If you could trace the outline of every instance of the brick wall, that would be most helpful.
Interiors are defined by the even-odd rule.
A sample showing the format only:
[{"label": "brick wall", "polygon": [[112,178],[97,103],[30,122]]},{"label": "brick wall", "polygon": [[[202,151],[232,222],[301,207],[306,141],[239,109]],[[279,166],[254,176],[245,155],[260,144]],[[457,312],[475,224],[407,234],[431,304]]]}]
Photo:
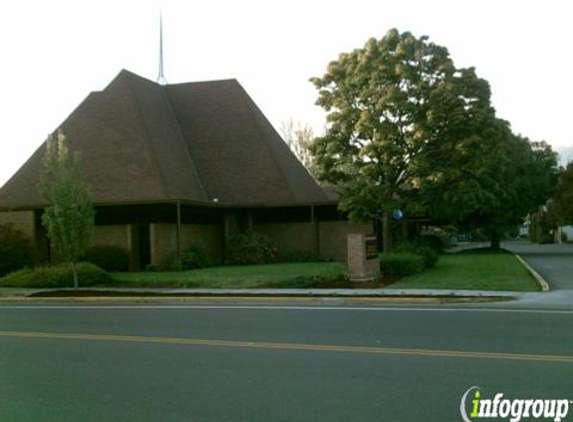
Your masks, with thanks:
[{"label": "brick wall", "polygon": [[[216,225],[182,225],[180,234],[181,238],[181,252],[183,253],[187,247],[193,244],[198,245],[204,248],[213,262],[220,262],[222,258],[222,230],[220,226]],[[151,263],[162,265],[167,265],[173,262],[176,257],[177,245],[177,229],[175,224],[151,224]]]},{"label": "brick wall", "polygon": [[181,230],[181,240],[182,252],[191,245],[198,245],[204,248],[212,262],[221,262],[223,257],[223,228],[219,225],[182,225]]},{"label": "brick wall", "polygon": [[[254,224],[253,230],[267,235],[274,239],[278,247],[280,252],[295,251],[315,252],[315,228],[312,222],[304,222],[300,223],[282,223]],[[319,247],[319,251],[320,255],[330,258],[342,261],[346,261],[347,251],[347,235],[350,233],[358,233],[369,234],[373,232],[373,228],[372,224],[356,224],[345,221],[327,221],[318,223]]]},{"label": "brick wall", "polygon": [[99,225],[94,227],[94,232],[90,243],[93,246],[107,245],[105,246],[117,246],[125,249],[129,251],[130,249],[130,225]]},{"label": "brick wall", "polygon": [[48,257],[48,252],[47,239],[40,229],[35,223],[34,211],[13,211],[11,212],[0,212],[0,225],[5,224],[12,224],[17,229],[23,232],[30,240],[35,256],[35,258],[38,263],[42,263],[46,261]]},{"label": "brick wall", "polygon": [[[296,223],[281,223],[253,224],[253,230],[267,235],[275,240],[281,252],[298,251],[315,252],[315,228],[312,222],[298,222]],[[346,257],[347,249],[346,240],[348,233],[361,233],[368,234],[373,232],[372,224],[354,224],[347,221],[328,221],[318,223],[319,239],[319,251],[321,255],[334,259],[344,261]],[[218,225],[181,225],[181,247],[182,253],[190,244],[198,244],[205,248],[213,261],[217,262],[221,261],[223,253],[223,238],[222,227]],[[152,262],[162,265],[172,262],[176,253],[176,224],[151,224],[151,250]],[[129,225],[108,225],[104,226],[96,226],[91,245],[116,245],[131,250],[132,246],[132,233]],[[31,238],[35,239],[34,215],[33,211],[20,211],[16,212],[0,212],[0,224],[11,222]],[[137,248],[137,243],[132,247]]]},{"label": "brick wall", "polygon": [[176,225],[172,224],[150,224],[150,231],[151,253],[151,263],[166,266],[173,262],[176,252]]},{"label": "brick wall", "polygon": [[32,211],[11,211],[9,212],[0,212],[0,225],[9,223],[13,224],[15,228],[21,231],[25,234],[31,239],[34,239],[35,235],[34,212]]},{"label": "brick wall", "polygon": [[347,235],[351,233],[356,233],[369,234],[373,232],[373,228],[372,224],[357,224],[346,221],[328,221],[328,222],[319,222],[320,253],[324,256],[341,261],[345,261],[347,257]]},{"label": "brick wall", "polygon": [[310,222],[299,222],[295,223],[279,223],[253,224],[253,230],[269,236],[276,242],[279,253],[283,253],[291,251],[310,252],[315,252],[315,242],[314,225]]}]

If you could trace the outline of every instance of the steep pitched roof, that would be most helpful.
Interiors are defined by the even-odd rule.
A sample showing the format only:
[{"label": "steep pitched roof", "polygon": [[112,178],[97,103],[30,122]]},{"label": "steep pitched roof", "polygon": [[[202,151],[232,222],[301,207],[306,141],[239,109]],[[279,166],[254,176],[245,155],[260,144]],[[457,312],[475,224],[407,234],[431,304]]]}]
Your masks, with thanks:
[{"label": "steep pitched roof", "polygon": [[[327,203],[331,202],[289,149],[248,95],[236,80],[190,83],[162,86],[124,70],[102,91],[90,94],[61,125],[72,149],[81,151],[82,161],[81,176],[90,184],[95,204],[131,203],[180,200],[203,204],[216,204],[226,206],[278,206]],[[36,188],[45,148],[44,143],[11,179],[0,190],[0,209],[35,207],[43,205]]]}]

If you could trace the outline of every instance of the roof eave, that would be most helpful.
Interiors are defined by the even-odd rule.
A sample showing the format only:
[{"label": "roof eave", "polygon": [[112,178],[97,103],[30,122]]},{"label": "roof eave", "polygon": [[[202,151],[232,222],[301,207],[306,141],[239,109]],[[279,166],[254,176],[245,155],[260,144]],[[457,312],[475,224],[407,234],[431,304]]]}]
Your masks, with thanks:
[{"label": "roof eave", "polygon": [[[225,209],[234,208],[280,208],[316,206],[330,206],[337,205],[339,201],[320,201],[291,203],[276,203],[272,204],[264,203],[232,203],[199,201],[187,199],[149,199],[142,198],[138,199],[119,201],[108,201],[94,202],[94,207],[124,206],[137,205],[170,204],[175,204],[179,203],[183,205],[202,207]],[[11,206],[0,206],[0,212],[32,211],[46,208],[51,205],[44,203],[42,204],[27,204]]]}]

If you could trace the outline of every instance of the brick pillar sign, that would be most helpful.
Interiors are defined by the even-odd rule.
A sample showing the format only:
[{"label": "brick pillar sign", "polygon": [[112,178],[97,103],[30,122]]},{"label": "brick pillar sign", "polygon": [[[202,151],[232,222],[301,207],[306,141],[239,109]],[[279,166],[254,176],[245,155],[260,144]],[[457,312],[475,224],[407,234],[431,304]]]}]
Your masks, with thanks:
[{"label": "brick pillar sign", "polygon": [[366,235],[359,233],[357,234],[348,234],[347,241],[347,246],[348,250],[347,255],[348,267],[351,281],[371,281],[377,278],[380,270],[380,266],[377,251],[377,246],[376,237],[372,235]]}]

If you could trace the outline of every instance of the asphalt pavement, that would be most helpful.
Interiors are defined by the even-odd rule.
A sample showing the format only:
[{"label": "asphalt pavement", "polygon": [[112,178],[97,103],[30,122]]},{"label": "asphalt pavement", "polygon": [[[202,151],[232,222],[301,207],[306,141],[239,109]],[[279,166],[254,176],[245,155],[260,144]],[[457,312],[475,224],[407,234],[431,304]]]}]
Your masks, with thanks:
[{"label": "asphalt pavement", "polygon": [[525,308],[548,309],[573,309],[573,244],[554,244],[540,245],[531,243],[527,241],[519,241],[517,242],[503,242],[503,247],[519,255],[534,269],[542,276],[549,285],[550,291],[541,293],[526,293],[519,295],[518,300],[507,306]]},{"label": "asphalt pavement", "polygon": [[0,308],[0,421],[264,421],[458,421],[461,396],[472,386],[480,386],[485,398],[500,392],[512,398],[573,398],[573,311],[532,311],[509,309],[472,309],[458,306],[390,307],[345,307],[269,305],[242,306],[214,304],[197,305],[29,305],[3,304]]},{"label": "asphalt pavement", "polygon": [[523,241],[525,242],[507,242],[502,245],[513,252],[518,254],[541,274],[550,286],[551,290],[573,290],[573,244],[552,244],[540,245]]},{"label": "asphalt pavement", "polygon": [[[548,293],[522,293],[516,301],[493,303],[388,305],[376,301],[355,303],[337,297],[316,301],[228,300],[195,299],[193,303],[29,303],[0,302],[0,421],[243,421],[247,422],[340,421],[460,421],[460,402],[464,393],[474,386],[480,387],[483,397],[493,398],[498,392],[509,398],[573,400],[573,284],[571,280],[573,249],[570,245],[538,245],[512,243],[503,245],[517,253],[546,278],[553,290]],[[573,401],[568,419],[573,421]]]}]

